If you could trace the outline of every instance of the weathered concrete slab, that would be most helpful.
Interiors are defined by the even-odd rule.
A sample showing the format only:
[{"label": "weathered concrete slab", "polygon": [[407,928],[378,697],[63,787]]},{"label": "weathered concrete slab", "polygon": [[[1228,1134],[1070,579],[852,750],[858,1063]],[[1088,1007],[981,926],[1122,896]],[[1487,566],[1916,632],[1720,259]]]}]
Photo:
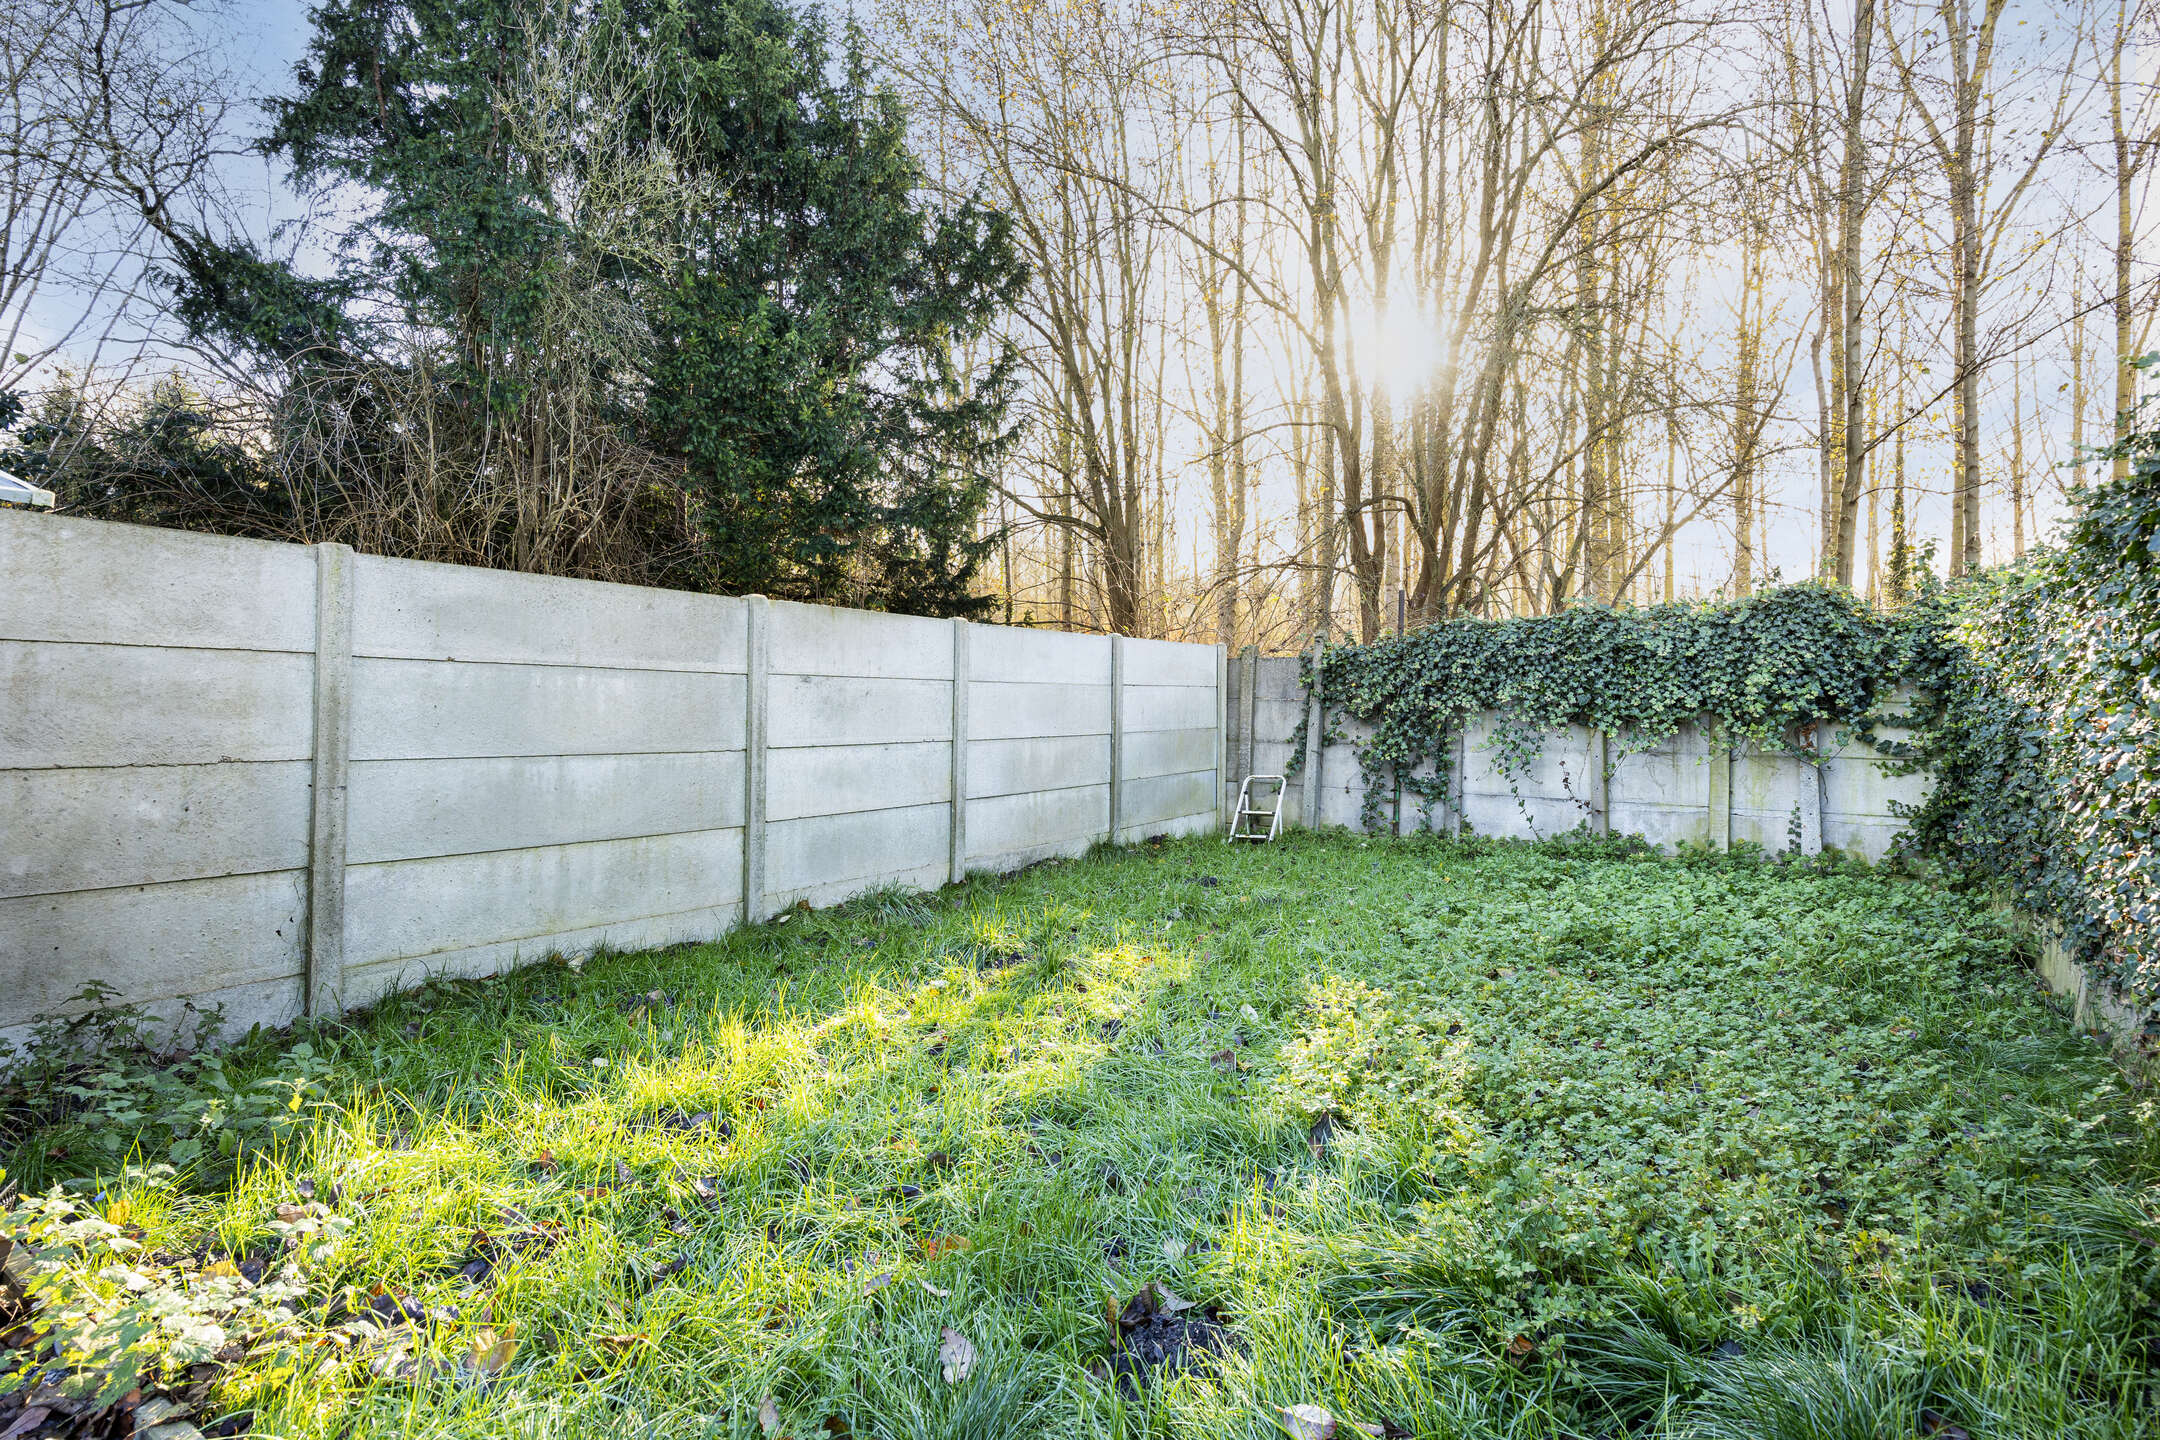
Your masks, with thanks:
[{"label": "weathered concrete slab", "polygon": [[1200,771],[1214,771],[1217,757],[1217,743],[1214,729],[1208,728],[1130,732],[1123,735],[1124,755],[1123,774],[1130,780]]},{"label": "weathered concrete slab", "polygon": [[1305,707],[1302,701],[1262,698],[1258,699],[1254,708],[1254,732],[1256,740],[1262,745],[1277,744],[1288,747],[1304,715]]},{"label": "weathered concrete slab", "polygon": [[1878,862],[1888,853],[1897,837],[1905,831],[1905,821],[1887,817],[1849,816],[1826,812],[1823,818],[1823,844],[1847,854],[1860,856]]},{"label": "weathered concrete slab", "polygon": [[1485,714],[1465,727],[1466,790],[1471,794],[1490,795],[1514,793],[1571,803],[1589,798],[1595,791],[1592,733],[1587,727],[1575,726],[1544,734],[1538,754],[1519,770],[1510,771],[1504,768],[1497,717]]},{"label": "weathered concrete slab", "polygon": [[1213,810],[1203,814],[1197,813],[1144,822],[1132,822],[1122,827],[1118,838],[1120,843],[1128,844],[1141,842],[1159,836],[1173,838],[1214,833],[1219,830],[1219,822]]},{"label": "weathered concrete slab", "polygon": [[[1709,783],[1707,739],[1699,727],[1688,725],[1674,738],[1649,749],[1623,751],[1621,742],[1612,746],[1613,767],[1609,785],[1609,800],[1616,814],[1631,807],[1677,807],[1706,810]],[[1623,829],[1616,818],[1615,829]]]},{"label": "weathered concrete slab", "polygon": [[38,1013],[59,1010],[92,978],[114,987],[126,1002],[147,1003],[278,982],[291,987],[290,1015],[297,1012],[304,898],[303,871],[281,872],[0,899],[0,1026],[20,1026]]},{"label": "weathered concrete slab", "polygon": [[415,987],[434,977],[471,978],[497,974],[554,956],[581,956],[601,948],[629,951],[718,938],[732,928],[739,917],[731,905],[662,916],[643,917],[532,937],[519,937],[413,957],[401,957],[346,969],[344,1003],[349,1007],[369,1004],[385,995]]},{"label": "weathered concrete slab", "polygon": [[1526,791],[1520,798],[1506,794],[1470,793],[1464,798],[1464,820],[1467,828],[1479,834],[1525,838],[1553,837],[1575,829],[1589,818],[1587,810],[1574,802],[1531,794]]},{"label": "weathered concrete slab", "polygon": [[953,675],[951,626],[948,621],[775,601],[771,606],[772,671],[775,676],[786,674],[902,679],[950,680]]},{"label": "weathered concrete slab", "polygon": [[355,557],[353,651],[358,656],[487,662],[520,662],[600,668],[742,672],[745,632],[741,599],[364,555]]},{"label": "weathered concrete slab", "polygon": [[1256,696],[1263,703],[1271,700],[1290,702],[1301,714],[1306,700],[1306,692],[1300,679],[1302,661],[1297,657],[1262,657],[1257,661]]},{"label": "weathered concrete slab", "polygon": [[970,802],[969,813],[970,866],[977,869],[1006,869],[1051,855],[1081,853],[1105,834],[1108,821],[1107,783],[1056,790],[1046,790],[1000,796]]},{"label": "weathered concrete slab", "polygon": [[1215,654],[1212,646],[1198,645],[1128,637],[1125,642],[1126,681],[1128,685],[1164,685],[1202,687],[1212,693],[1215,682]]},{"label": "weathered concrete slab", "polygon": [[1008,627],[977,625],[971,632],[970,676],[977,682],[1050,683],[1106,687],[1110,681],[1110,637]]},{"label": "weathered concrete slab", "polygon": [[[970,801],[992,797],[1067,790],[1080,785],[1107,785],[1109,772],[1109,739],[1104,735],[974,740],[969,745],[967,791]],[[971,803],[969,824],[974,824],[975,810]],[[1103,824],[1094,827],[1099,831],[1107,825],[1107,811]]]},{"label": "weathered concrete slab", "polygon": [[0,766],[16,768],[191,764],[307,759],[311,750],[313,666],[307,654],[0,641]]},{"label": "weathered concrete slab", "polygon": [[1110,693],[1106,684],[977,682],[971,683],[969,709],[971,737],[977,740],[1095,735],[1107,736],[1110,731]]},{"label": "weathered concrete slab", "polygon": [[[769,678],[767,744],[774,750],[805,746],[904,743],[949,740],[951,719],[950,682],[921,680],[835,677],[777,673]],[[950,629],[944,630],[949,662]]]},{"label": "weathered concrete slab", "polygon": [[943,882],[949,869],[947,805],[937,804],[836,816],[811,817],[767,824],[768,886],[778,908],[806,898],[815,907],[886,883],[933,889]]},{"label": "weathered concrete slab", "polygon": [[1215,815],[1215,772],[1210,769],[1193,773],[1135,777],[1128,780],[1123,822],[1126,829],[1161,834],[1167,821],[1195,817],[1205,820],[1211,828]]},{"label": "weathered concrete slab", "polygon": [[36,895],[303,868],[308,858],[309,767],[305,761],[0,771],[0,896]]},{"label": "weathered concrete slab", "polygon": [[348,797],[348,859],[363,864],[740,827],[744,800],[742,751],[688,754],[608,755],[357,761],[351,767]]},{"label": "weathered concrete slab", "polygon": [[306,547],[0,509],[0,640],[77,642],[145,647],[311,651],[314,643],[315,565]]},{"label": "weathered concrete slab", "polygon": [[1671,850],[1682,844],[1704,846],[1711,842],[1710,813],[1706,805],[1675,805],[1633,802],[1617,802],[1612,805],[1610,828],[1615,835],[1638,834],[1661,848]]},{"label": "weathered concrete slab", "polygon": [[725,908],[740,901],[740,830],[713,831],[531,848],[349,867],[347,878],[347,973],[372,965],[515,941],[530,941],[708,907]]},{"label": "weathered concrete slab", "polygon": [[950,802],[951,794],[950,741],[773,749],[768,754],[767,823],[820,815],[837,815]]},{"label": "weathered concrete slab", "polygon": [[1922,774],[1890,775],[1891,760],[1853,753],[1826,766],[1824,777],[1824,806],[1827,825],[1829,816],[1894,818],[1893,804],[1917,805],[1923,803],[1934,787],[1933,777]]},{"label": "weathered concrete slab", "polygon": [[1213,687],[1144,685],[1127,685],[1124,696],[1124,729],[1128,732],[1213,728],[1217,720]]},{"label": "weathered concrete slab", "polygon": [[1780,822],[1809,803],[1802,789],[1813,790],[1819,783],[1812,767],[1805,759],[1741,744],[1735,747],[1732,769],[1732,803],[1734,816],[1775,817]]},{"label": "weathered concrete slab", "polygon": [[474,664],[357,658],[353,661],[352,756],[354,760],[571,754],[652,753],[738,749],[742,747],[744,678],[740,675],[523,664]]}]

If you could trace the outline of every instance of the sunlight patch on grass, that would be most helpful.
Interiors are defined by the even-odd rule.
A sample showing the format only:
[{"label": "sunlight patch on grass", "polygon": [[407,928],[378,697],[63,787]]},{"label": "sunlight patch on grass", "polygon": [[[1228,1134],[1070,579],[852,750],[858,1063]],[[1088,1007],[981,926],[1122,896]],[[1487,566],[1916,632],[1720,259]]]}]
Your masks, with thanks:
[{"label": "sunlight patch on grass", "polygon": [[[791,1435],[1281,1435],[1279,1408],[1302,1404],[1420,1434],[1920,1434],[1923,1410],[1981,1435],[2136,1435],[2154,1386],[2160,1156],[2152,1104],[2044,1006],[2006,933],[1978,907],[1913,882],[1828,867],[1645,858],[1618,847],[1303,838],[1235,851],[1209,840],[1140,847],[921,896],[886,893],[699,945],[424,988],[343,1025],[248,1042],[227,1058],[240,1083],[279,1076],[303,1039],[328,1068],[299,1123],[172,1175],[149,1170],[180,1131],[145,1122],[118,1156],[60,1102],[8,1130],[7,1168],[137,1241],[154,1288],[242,1260],[304,1296],[278,1333],[236,1330],[198,1400],[197,1421],[247,1411],[260,1434],[757,1434],[766,1397]],[[1122,1306],[1151,1279],[1194,1301],[1228,1345],[1106,1383]],[[45,1235],[49,1295],[110,1316],[125,1297],[78,1240]],[[978,1354],[965,1380],[946,1382],[937,1357],[949,1329]]]}]

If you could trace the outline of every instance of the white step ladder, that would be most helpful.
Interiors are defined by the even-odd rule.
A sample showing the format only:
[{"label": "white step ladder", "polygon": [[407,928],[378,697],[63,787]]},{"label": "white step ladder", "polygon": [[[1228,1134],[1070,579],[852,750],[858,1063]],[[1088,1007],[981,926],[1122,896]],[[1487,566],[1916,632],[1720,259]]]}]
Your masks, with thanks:
[{"label": "white step ladder", "polygon": [[[1252,775],[1245,778],[1241,786],[1225,843],[1241,840],[1265,843],[1275,839],[1280,831],[1282,802],[1286,789],[1286,778],[1281,775]],[[1257,786],[1273,785],[1272,795],[1256,796],[1253,789]],[[1257,798],[1268,801],[1268,808],[1260,808],[1254,803]],[[1264,833],[1257,827],[1260,820],[1267,821]]]}]

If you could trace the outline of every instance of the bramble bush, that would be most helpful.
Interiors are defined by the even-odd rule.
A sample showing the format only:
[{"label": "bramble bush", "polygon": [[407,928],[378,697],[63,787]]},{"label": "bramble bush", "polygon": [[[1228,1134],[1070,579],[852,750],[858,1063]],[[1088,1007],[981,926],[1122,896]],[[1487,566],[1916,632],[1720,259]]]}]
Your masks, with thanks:
[{"label": "bramble bush", "polygon": [[0,1041],[0,1150],[35,1132],[60,1151],[106,1167],[138,1159],[161,1162],[185,1171],[219,1172],[237,1164],[244,1152],[269,1147],[308,1121],[331,1100],[325,1082],[331,1067],[305,1040],[282,1048],[273,1072],[242,1077],[213,1044],[223,1017],[189,1007],[177,1026],[165,1027],[138,1006],[115,1004],[117,991],[94,981],[74,997],[74,1014],[40,1016],[23,1054]]}]

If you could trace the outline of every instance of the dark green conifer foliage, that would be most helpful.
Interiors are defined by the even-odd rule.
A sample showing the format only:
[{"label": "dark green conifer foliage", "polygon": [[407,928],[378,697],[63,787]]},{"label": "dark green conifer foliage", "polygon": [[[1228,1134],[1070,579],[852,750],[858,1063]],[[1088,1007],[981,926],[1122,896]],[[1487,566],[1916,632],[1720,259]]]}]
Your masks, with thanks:
[{"label": "dark green conifer foliage", "polygon": [[[992,542],[977,535],[993,467],[1007,444],[1015,360],[990,327],[1023,281],[1005,218],[981,206],[930,204],[897,101],[874,82],[852,33],[836,51],[821,20],[772,0],[329,0],[312,11],[316,32],[294,94],[274,99],[263,148],[351,214],[331,279],[308,278],[248,247],[181,235],[170,275],[179,312],[196,330],[295,373],[336,368],[342,385],[384,322],[431,339],[425,390],[453,410],[475,465],[523,466],[544,477],[565,427],[557,396],[675,466],[708,539],[694,562],[668,565],[671,582],[948,615],[980,609],[967,584]],[[688,194],[708,195],[656,264],[650,248],[620,248],[585,214],[559,166],[635,163],[624,147],[673,166]],[[540,157],[509,120],[537,73],[580,74],[579,66],[637,77],[629,126],[584,128],[593,107],[621,105],[621,93],[559,97],[539,110],[571,143]],[[628,315],[634,342],[591,344],[549,304],[566,266],[597,280],[609,325]],[[353,394],[355,418],[368,419],[367,396]],[[525,537],[501,546],[516,565]]]},{"label": "dark green conifer foliage", "polygon": [[[873,83],[853,33],[835,55],[822,24],[760,0],[713,4],[653,6],[656,51],[680,68],[663,85],[693,98],[668,145],[696,179],[714,182],[721,202],[697,225],[688,258],[653,311],[660,348],[652,399],[654,424],[689,460],[692,483],[706,500],[715,570],[725,589],[803,596],[851,595],[919,613],[972,613],[988,603],[968,598],[964,584],[990,548],[974,534],[995,460],[1009,439],[1003,412],[1013,384],[1013,357],[988,342],[987,325],[1023,282],[1004,216],[973,204],[937,214],[916,200],[923,176],[906,143],[903,110]],[[987,348],[990,358],[971,375],[961,356]]]}]

